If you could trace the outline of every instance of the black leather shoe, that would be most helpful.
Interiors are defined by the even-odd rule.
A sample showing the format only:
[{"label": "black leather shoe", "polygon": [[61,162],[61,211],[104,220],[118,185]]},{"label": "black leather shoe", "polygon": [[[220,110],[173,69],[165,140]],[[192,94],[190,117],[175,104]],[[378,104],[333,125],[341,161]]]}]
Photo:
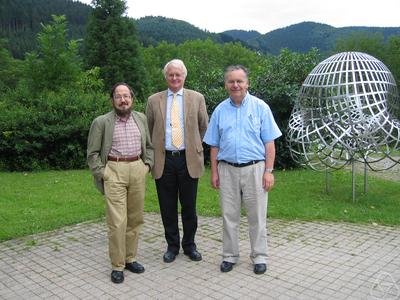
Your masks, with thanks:
[{"label": "black leather shoe", "polygon": [[131,262],[133,263],[126,263],[125,268],[134,273],[142,273],[146,270],[145,269],[140,263],[136,262]]},{"label": "black leather shoe", "polygon": [[114,270],[111,273],[111,281],[114,283],[122,283],[124,280],[124,275],[122,271],[118,271]]},{"label": "black leather shoe", "polygon": [[257,274],[261,274],[265,273],[267,268],[265,263],[261,263],[259,264],[255,264],[254,267],[254,273]]},{"label": "black leather shoe", "polygon": [[177,254],[176,254],[173,252],[169,250],[168,251],[164,253],[163,257],[163,261],[166,263],[170,263],[174,261],[176,257]]},{"label": "black leather shoe", "polygon": [[220,266],[221,273],[222,272],[228,272],[232,270],[233,268],[234,263],[229,262],[225,261],[223,261]]},{"label": "black leather shoe", "polygon": [[193,261],[200,261],[202,260],[202,256],[201,255],[197,250],[193,250],[192,252],[184,253],[186,255]]}]

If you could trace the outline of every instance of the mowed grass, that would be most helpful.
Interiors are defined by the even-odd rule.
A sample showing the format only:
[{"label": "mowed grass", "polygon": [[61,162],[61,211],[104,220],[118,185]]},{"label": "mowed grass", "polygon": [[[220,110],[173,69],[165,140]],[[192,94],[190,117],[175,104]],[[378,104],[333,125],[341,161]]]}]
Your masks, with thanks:
[{"label": "mowed grass", "polygon": [[[94,187],[91,174],[88,170],[72,170],[68,171],[48,171],[28,173],[14,173],[0,172],[0,241],[40,232],[56,229],[63,226],[91,220],[103,220],[105,207],[103,197]],[[387,225],[400,225],[400,182],[383,180],[369,176],[368,181],[368,193],[363,195],[363,176],[357,176],[356,187],[356,202],[352,201],[351,173],[346,171],[339,171],[331,174],[330,185],[330,193],[325,193],[325,174],[307,170],[296,170],[292,171],[279,171],[275,172],[276,183],[273,191],[269,193],[268,214],[270,218],[309,220],[345,221],[349,222],[372,223]],[[206,216],[220,216],[219,197],[218,192],[210,187],[210,172],[208,168],[199,183],[197,206],[198,214]],[[154,182],[149,175],[147,182],[147,187],[145,205],[145,212],[160,212]]]}]

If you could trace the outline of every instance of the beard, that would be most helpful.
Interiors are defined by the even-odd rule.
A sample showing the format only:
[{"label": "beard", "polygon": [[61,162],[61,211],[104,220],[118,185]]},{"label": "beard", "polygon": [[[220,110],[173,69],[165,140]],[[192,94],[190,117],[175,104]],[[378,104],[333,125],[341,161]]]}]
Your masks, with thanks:
[{"label": "beard", "polygon": [[130,115],[131,113],[131,108],[124,109],[120,109],[116,107],[114,107],[114,109],[116,113],[119,117],[126,117]]}]

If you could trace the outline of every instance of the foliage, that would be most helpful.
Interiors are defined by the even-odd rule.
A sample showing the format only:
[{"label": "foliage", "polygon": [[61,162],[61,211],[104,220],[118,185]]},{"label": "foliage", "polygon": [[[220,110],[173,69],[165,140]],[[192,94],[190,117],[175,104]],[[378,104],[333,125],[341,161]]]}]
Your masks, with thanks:
[{"label": "foliage", "polygon": [[285,132],[292,109],[299,90],[303,82],[309,73],[318,63],[320,59],[319,53],[317,49],[313,49],[309,52],[304,54],[291,52],[289,49],[283,49],[279,55],[275,57],[269,57],[264,66],[259,68],[258,72],[252,76],[253,80],[251,86],[254,94],[265,101],[270,106],[278,125],[284,135],[276,141],[277,154],[276,161],[277,166],[284,169],[291,168],[295,166],[285,142]]},{"label": "foliage", "polygon": [[69,38],[75,39],[82,38],[85,33],[85,29],[88,17],[92,7],[77,1],[65,0],[37,0],[33,1],[19,0],[2,0],[0,3],[0,37],[6,38],[9,42],[7,48],[15,58],[23,58],[26,52],[34,51],[37,46],[36,34],[42,30],[41,24],[49,23],[52,19],[52,15],[65,15],[69,22],[68,28],[69,30]]},{"label": "foliage", "polygon": [[23,73],[22,66],[22,62],[17,60],[13,59],[6,47],[6,43],[4,40],[0,40],[0,67],[1,65],[0,72],[0,93],[4,92],[8,90],[16,89],[17,84]]},{"label": "foliage", "polygon": [[[4,95],[4,99],[0,121],[0,162],[6,170],[15,171],[59,168],[63,169],[82,168],[86,167],[86,144],[88,131],[91,123],[94,118],[110,109],[109,100],[101,93],[86,93],[82,91],[64,90],[56,93],[52,92],[43,93],[35,98],[18,91]],[[20,99],[16,103],[15,99]]]},{"label": "foliage", "polygon": [[[21,62],[27,71],[21,74],[22,78],[15,85],[15,89],[5,89],[2,93],[0,103],[1,114],[0,115],[0,169],[11,170],[28,170],[54,168],[60,168],[67,169],[84,167],[86,159],[86,140],[91,121],[97,116],[109,109],[109,102],[102,92],[103,84],[98,77],[99,69],[93,69],[85,72],[81,70],[80,61],[76,51],[76,42],[72,41],[66,42],[66,22],[64,17],[55,17],[52,24],[43,26],[43,30],[38,36],[39,49],[38,53],[29,53],[25,62]],[[8,67],[16,62],[8,58]],[[7,53],[1,57],[7,58]]]},{"label": "foliage", "polygon": [[78,42],[74,40],[67,41],[67,24],[65,16],[53,16],[53,21],[47,25],[43,25],[43,29],[38,35],[38,52],[34,52],[28,53],[26,57],[26,77],[29,90],[34,95],[45,90],[58,90],[67,87],[71,87],[71,84],[77,83],[81,72],[80,59],[78,52]]},{"label": "foliage", "polygon": [[[384,61],[386,65],[390,70],[394,76],[397,84],[398,89],[400,90],[400,35],[396,35],[398,36],[392,36],[390,37],[386,46],[386,54],[384,60]],[[399,109],[400,111],[400,106]]]},{"label": "foliage", "polygon": [[235,64],[242,64],[253,70],[257,70],[266,57],[244,47],[239,43],[234,43],[218,44],[207,38],[207,40],[200,40],[190,41],[177,45],[164,42],[154,47],[153,46],[143,49],[145,66],[150,75],[151,94],[152,93],[168,88],[162,74],[162,70],[165,64],[172,59],[178,58],[183,60],[188,70],[188,74],[185,84],[186,87],[201,92],[205,97],[210,115],[217,104],[228,97],[224,87],[224,81],[223,74],[224,70],[228,65]]},{"label": "foliage", "polygon": [[110,90],[113,85],[117,82],[125,82],[132,86],[133,90],[139,99],[143,99],[148,89],[146,73],[142,61],[139,42],[138,43],[136,28],[133,22],[127,18],[123,17],[126,9],[126,5],[124,0],[93,0],[92,2],[94,9],[89,19],[84,46],[85,59],[87,67],[100,67],[100,75],[104,82],[106,90]]}]

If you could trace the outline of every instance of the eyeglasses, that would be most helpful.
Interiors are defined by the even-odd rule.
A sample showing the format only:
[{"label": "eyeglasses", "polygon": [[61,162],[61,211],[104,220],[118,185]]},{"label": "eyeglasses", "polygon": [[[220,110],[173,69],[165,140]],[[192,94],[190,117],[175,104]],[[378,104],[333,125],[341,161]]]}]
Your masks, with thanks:
[{"label": "eyeglasses", "polygon": [[117,101],[124,99],[131,99],[131,95],[129,94],[125,94],[121,95],[115,95],[113,96],[114,100],[119,100]]}]

